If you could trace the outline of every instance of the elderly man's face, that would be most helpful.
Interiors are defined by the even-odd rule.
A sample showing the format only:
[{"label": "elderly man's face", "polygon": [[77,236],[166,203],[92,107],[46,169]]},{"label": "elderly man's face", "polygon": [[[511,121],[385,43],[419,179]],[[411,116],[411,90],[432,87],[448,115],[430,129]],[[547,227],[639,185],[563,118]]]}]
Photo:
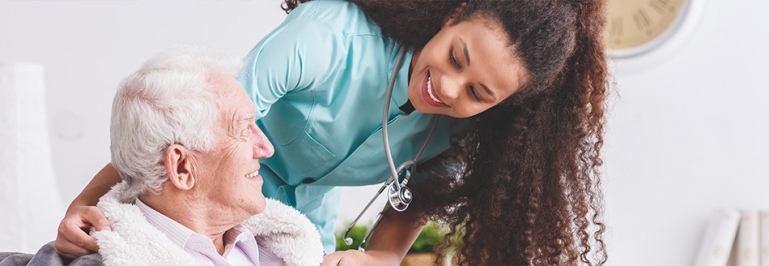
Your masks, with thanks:
[{"label": "elderly man's face", "polygon": [[263,211],[266,204],[264,196],[261,191],[263,181],[258,172],[260,165],[258,159],[272,156],[274,148],[264,134],[255,124],[255,107],[243,88],[234,78],[222,75],[212,76],[213,84],[217,84],[216,97],[219,113],[218,119],[215,123],[214,129],[217,145],[212,152],[195,154],[195,170],[201,195],[206,201],[216,205],[234,218],[240,218],[249,217]]}]

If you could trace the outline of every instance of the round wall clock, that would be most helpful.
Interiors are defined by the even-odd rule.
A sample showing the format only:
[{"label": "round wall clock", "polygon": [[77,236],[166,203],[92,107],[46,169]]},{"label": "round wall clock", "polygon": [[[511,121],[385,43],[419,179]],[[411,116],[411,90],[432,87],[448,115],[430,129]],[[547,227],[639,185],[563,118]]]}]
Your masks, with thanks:
[{"label": "round wall clock", "polygon": [[646,52],[658,46],[673,35],[678,27],[685,18],[693,0],[609,0],[606,29],[604,35],[606,45],[612,55],[619,57],[626,57],[635,56]]}]

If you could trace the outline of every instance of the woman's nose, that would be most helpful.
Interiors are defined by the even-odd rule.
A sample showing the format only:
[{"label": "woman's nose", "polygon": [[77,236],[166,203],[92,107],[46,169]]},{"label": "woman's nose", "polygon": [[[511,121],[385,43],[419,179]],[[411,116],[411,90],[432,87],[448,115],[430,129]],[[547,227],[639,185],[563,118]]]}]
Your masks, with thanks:
[{"label": "woman's nose", "polygon": [[463,88],[464,80],[461,76],[457,75],[444,75],[441,80],[441,85],[439,88],[439,92],[437,92],[444,101],[457,99],[460,94],[461,88]]}]

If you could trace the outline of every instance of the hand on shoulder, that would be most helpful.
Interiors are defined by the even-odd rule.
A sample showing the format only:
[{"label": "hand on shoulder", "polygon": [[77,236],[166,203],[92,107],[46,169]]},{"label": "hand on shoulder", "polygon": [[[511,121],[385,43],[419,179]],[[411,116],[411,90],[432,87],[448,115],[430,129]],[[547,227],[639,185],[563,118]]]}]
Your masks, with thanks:
[{"label": "hand on shoulder", "polygon": [[96,242],[96,239],[88,235],[84,230],[93,227],[95,230],[100,231],[105,229],[110,230],[109,223],[100,210],[94,206],[74,206],[69,210],[64,218],[59,225],[57,237],[55,243],[56,252],[61,256],[72,259],[92,253],[97,252],[99,248]]}]

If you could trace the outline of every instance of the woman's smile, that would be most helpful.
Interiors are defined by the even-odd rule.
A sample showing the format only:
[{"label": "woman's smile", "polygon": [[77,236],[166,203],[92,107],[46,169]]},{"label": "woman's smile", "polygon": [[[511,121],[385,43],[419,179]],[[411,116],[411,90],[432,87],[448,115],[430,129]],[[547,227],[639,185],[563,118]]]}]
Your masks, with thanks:
[{"label": "woman's smile", "polygon": [[431,76],[428,70],[425,79],[423,83],[422,94],[426,102],[432,106],[441,107],[447,106],[440,98],[436,93],[434,84],[432,81]]}]

